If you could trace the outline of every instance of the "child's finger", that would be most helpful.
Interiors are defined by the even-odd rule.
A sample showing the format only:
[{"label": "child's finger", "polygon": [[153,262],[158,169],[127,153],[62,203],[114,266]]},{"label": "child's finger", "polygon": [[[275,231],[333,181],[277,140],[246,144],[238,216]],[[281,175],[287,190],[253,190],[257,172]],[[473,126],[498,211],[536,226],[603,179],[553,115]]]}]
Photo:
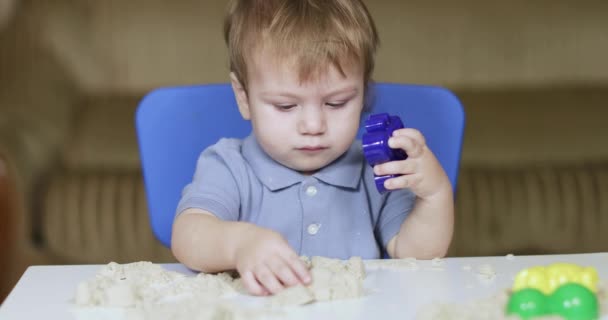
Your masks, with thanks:
[{"label": "child's finger", "polygon": [[374,173],[377,175],[402,174],[412,174],[416,172],[418,168],[418,162],[411,159],[405,159],[407,160],[396,161],[392,161],[381,164],[374,166]]},{"label": "child's finger", "polygon": [[275,294],[283,290],[284,288],[275,275],[267,265],[261,265],[256,268],[255,273],[256,278],[271,294]]},{"label": "child's finger", "polygon": [[268,294],[268,292],[257,280],[254,275],[251,271],[246,271],[242,273],[240,273],[240,275],[243,283],[248,292],[254,295],[258,295],[259,296]]},{"label": "child's finger", "polygon": [[389,179],[384,182],[385,188],[390,190],[408,188],[415,188],[422,180],[422,176],[418,174],[411,174],[409,175],[405,175]]},{"label": "child's finger", "polygon": [[426,143],[424,135],[418,130],[413,128],[404,128],[402,129],[398,129],[393,132],[393,136],[407,136],[413,139],[418,143],[422,145],[425,145]]},{"label": "child's finger", "polygon": [[312,280],[310,272],[303,262],[298,256],[294,254],[290,257],[285,260],[285,261],[289,266],[295,273],[301,283],[306,284],[310,284]]},{"label": "child's finger", "polygon": [[408,136],[403,135],[401,136],[395,136],[391,137],[388,141],[389,147],[396,149],[403,149],[407,153],[408,157],[418,157],[422,152],[422,145],[420,144],[414,139]]},{"label": "child's finger", "polygon": [[279,258],[280,259],[273,259],[268,262],[268,266],[278,279],[281,283],[289,287],[293,286],[301,282],[299,280],[289,264]]}]

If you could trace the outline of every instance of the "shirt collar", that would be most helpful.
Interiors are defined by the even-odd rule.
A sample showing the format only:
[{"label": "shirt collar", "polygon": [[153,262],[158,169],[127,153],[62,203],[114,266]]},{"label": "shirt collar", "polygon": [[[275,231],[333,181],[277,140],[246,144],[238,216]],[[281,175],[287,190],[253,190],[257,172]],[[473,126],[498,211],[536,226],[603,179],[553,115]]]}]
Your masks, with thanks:
[{"label": "shirt collar", "polygon": [[[266,187],[273,191],[279,190],[301,182],[308,177],[296,171],[282,165],[270,157],[261,147],[252,133],[243,141],[243,155],[252,168],[253,172]],[[360,141],[355,141],[347,151],[347,152],[330,164],[314,174],[313,177],[331,185],[353,189],[357,188],[360,181],[362,169],[362,165],[367,164],[363,159]]]}]

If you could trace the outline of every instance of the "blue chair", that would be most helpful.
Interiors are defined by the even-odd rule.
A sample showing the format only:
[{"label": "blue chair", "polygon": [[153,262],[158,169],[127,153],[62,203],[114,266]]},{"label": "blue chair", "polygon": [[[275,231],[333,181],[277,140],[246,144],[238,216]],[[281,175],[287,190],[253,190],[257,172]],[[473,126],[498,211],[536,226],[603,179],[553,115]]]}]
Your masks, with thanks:
[{"label": "blue chair", "polygon": [[[172,224],[176,207],[181,195],[182,188],[191,181],[198,156],[206,147],[215,143],[222,137],[244,138],[251,132],[251,125],[240,116],[230,84],[213,84],[164,88],[153,91],[144,97],[138,107],[136,118],[136,127],[150,219],[154,235],[166,246],[170,246]],[[372,87],[370,94],[373,113],[385,112],[400,116],[405,126],[418,129],[425,135],[428,145],[438,158],[455,189],[458,173],[464,125],[464,111],[458,99],[447,89],[429,86],[379,83]],[[364,131],[363,125],[357,134],[360,139]]]}]

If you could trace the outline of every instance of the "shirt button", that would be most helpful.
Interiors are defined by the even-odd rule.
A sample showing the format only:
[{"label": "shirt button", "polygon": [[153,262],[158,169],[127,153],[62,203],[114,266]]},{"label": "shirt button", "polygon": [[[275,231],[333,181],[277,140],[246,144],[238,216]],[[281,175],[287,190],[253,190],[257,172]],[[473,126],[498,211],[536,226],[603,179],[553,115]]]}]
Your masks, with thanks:
[{"label": "shirt button", "polygon": [[315,224],[311,224],[307,227],[307,231],[310,235],[314,235],[318,233],[320,226],[321,225]]},{"label": "shirt button", "polygon": [[308,186],[306,190],[306,194],[311,197],[315,195],[316,195],[317,191],[317,188],[314,186]]}]

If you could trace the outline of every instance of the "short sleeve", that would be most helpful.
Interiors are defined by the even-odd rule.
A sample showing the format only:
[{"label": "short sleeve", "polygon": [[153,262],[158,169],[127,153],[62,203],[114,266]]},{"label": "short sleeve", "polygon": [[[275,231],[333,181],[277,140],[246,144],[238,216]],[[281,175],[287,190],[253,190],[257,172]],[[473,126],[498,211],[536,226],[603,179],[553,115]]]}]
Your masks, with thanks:
[{"label": "short sleeve", "polygon": [[416,197],[412,191],[408,189],[400,189],[388,193],[382,207],[381,207],[376,229],[377,236],[381,243],[384,249],[386,249],[389,241],[398,233],[402,224],[405,219],[413,209]]},{"label": "short sleeve", "polygon": [[236,179],[242,175],[238,175],[239,162],[243,162],[240,151],[241,141],[234,139],[222,139],[216,144],[208,148],[202,152],[198,159],[193,179],[182,191],[182,196],[178,204],[176,215],[189,208],[197,208],[207,211],[224,220],[235,221],[239,219],[240,198],[239,195],[239,185],[243,185]]}]

